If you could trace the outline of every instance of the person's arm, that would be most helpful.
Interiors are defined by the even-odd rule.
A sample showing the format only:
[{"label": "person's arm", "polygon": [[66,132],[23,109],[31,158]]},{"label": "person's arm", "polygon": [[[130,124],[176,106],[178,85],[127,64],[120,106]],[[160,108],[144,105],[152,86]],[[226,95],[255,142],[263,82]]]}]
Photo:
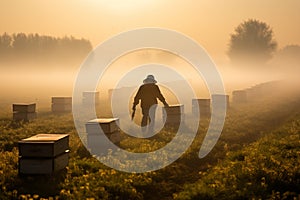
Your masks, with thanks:
[{"label": "person's arm", "polygon": [[169,107],[169,106],[161,92],[158,86],[156,84],[157,92],[157,98],[163,103],[165,107]]},{"label": "person's arm", "polygon": [[135,95],[133,105],[132,110],[135,110],[136,109],[136,105],[140,104],[139,103],[140,98],[141,100],[141,86],[138,90],[137,94]]}]

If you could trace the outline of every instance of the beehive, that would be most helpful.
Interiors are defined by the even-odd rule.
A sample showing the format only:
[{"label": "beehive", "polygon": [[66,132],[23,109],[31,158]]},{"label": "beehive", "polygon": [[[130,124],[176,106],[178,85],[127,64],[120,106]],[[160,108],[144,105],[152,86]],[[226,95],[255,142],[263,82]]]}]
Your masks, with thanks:
[{"label": "beehive", "polygon": [[89,105],[93,104],[98,105],[99,103],[99,92],[97,91],[84,91],[82,95],[83,99],[82,97],[82,101],[83,105]]},{"label": "beehive", "polygon": [[24,174],[50,174],[56,171],[58,171],[64,169],[68,164],[69,157],[68,152],[67,150],[65,153],[53,158],[39,158],[23,157],[19,158],[19,173]]},{"label": "beehive", "polygon": [[107,149],[108,150],[110,146],[109,145],[105,140],[106,140],[107,136],[105,135],[97,134],[99,135],[93,134],[88,134],[87,136],[87,140],[88,148],[93,155],[99,155],[107,153]]},{"label": "beehive", "polygon": [[[117,144],[121,141],[120,131],[118,126],[119,120],[118,118],[99,118],[92,120],[88,121],[85,125],[86,126],[87,138],[88,147],[90,150],[92,154],[96,154],[99,155],[103,153],[106,153],[107,149],[111,146],[106,142],[106,138],[108,138],[112,143]],[[101,128],[103,132],[100,131],[100,127]]]},{"label": "beehive", "polygon": [[28,103],[30,104],[24,103],[17,103],[13,104],[13,112],[24,113],[32,113],[36,112],[36,103]]},{"label": "beehive", "polygon": [[13,115],[13,120],[16,121],[23,121],[28,122],[33,120],[37,118],[37,114],[36,112],[30,113],[26,113],[14,112]]},{"label": "beehive", "polygon": [[24,174],[49,174],[62,169],[67,166],[68,162],[69,154],[68,156],[69,148],[69,135],[65,134],[39,134],[22,140],[18,142],[19,150],[19,173]]},{"label": "beehive", "polygon": [[245,90],[236,90],[232,92],[232,100],[233,104],[235,104],[246,103],[247,101],[247,91]]},{"label": "beehive", "polygon": [[66,104],[71,105],[72,103],[72,97],[52,97],[51,101],[53,105],[54,104]]},{"label": "beehive", "polygon": [[88,134],[98,134],[99,132],[99,125],[105,134],[114,132],[118,130],[119,128],[117,124],[119,121],[119,119],[117,118],[97,118],[99,119],[94,119],[87,122],[86,125],[86,130]]},{"label": "beehive", "polygon": [[37,134],[37,135],[24,139],[18,142],[19,150],[19,155],[23,157],[54,157],[59,155],[63,153],[67,150],[69,150],[69,135],[65,134]]},{"label": "beehive", "polygon": [[200,117],[203,117],[210,116],[211,112],[211,108],[210,107],[211,100],[209,99],[192,99],[192,113],[194,114],[198,114],[197,112],[201,113],[200,114]]},{"label": "beehive", "polygon": [[175,126],[179,125],[181,121],[184,121],[184,106],[182,104],[179,104],[175,105],[171,105],[168,107],[164,107],[165,109],[165,114],[163,111],[163,118],[165,121],[165,126]]},{"label": "beehive", "polygon": [[256,99],[254,98],[258,96],[255,95],[257,95],[255,89],[253,88],[248,88],[246,89],[245,89],[247,96],[248,100],[251,102]]},{"label": "beehive", "polygon": [[16,121],[23,121],[27,122],[36,119],[37,115],[36,110],[36,103],[28,103],[30,104],[24,103],[15,103],[12,105],[13,115],[13,120]]},{"label": "beehive", "polygon": [[215,108],[220,108],[218,107],[222,106],[221,102],[225,101],[226,106],[228,109],[230,105],[229,102],[229,95],[219,94],[213,94],[211,95],[212,99],[212,106],[213,104],[217,107]]},{"label": "beehive", "polygon": [[71,112],[72,110],[72,97],[52,97],[52,101],[50,102],[52,102],[51,107],[52,112],[56,113],[60,113]]}]

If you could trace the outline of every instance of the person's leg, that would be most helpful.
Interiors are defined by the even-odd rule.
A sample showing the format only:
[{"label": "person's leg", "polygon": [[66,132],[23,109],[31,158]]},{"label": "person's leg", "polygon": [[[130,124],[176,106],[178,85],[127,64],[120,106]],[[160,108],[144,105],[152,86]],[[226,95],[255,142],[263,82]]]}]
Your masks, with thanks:
[{"label": "person's leg", "polygon": [[157,105],[157,104],[153,105],[152,105],[149,111],[149,122],[150,120],[149,127],[149,134],[153,134],[154,133],[155,121],[155,116]]},{"label": "person's leg", "polygon": [[149,108],[142,108],[142,115],[143,115],[141,123],[142,131],[144,132],[146,131],[146,127],[148,123],[149,115]]}]

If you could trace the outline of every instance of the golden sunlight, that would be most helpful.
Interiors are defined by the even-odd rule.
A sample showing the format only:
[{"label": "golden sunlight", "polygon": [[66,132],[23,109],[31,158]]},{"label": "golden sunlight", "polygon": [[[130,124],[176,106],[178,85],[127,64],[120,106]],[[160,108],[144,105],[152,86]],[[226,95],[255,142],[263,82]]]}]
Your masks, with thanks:
[{"label": "golden sunlight", "polygon": [[151,2],[153,3],[153,1],[147,0],[99,0],[90,0],[90,2],[92,2],[98,5],[100,5],[104,7],[113,12],[121,12],[136,11],[146,6],[147,6],[147,4]]}]

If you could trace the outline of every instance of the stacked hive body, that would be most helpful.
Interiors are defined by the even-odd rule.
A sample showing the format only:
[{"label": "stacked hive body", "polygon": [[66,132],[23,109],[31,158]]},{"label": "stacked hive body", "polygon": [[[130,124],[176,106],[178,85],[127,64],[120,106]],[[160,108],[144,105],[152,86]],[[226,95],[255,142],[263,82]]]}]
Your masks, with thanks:
[{"label": "stacked hive body", "polygon": [[69,148],[69,135],[65,134],[39,134],[32,137],[21,140],[18,144],[19,146],[19,174],[50,174],[54,172],[65,168],[68,164],[69,154],[68,156]]},{"label": "stacked hive body", "polygon": [[200,117],[207,117],[211,115],[210,102],[211,104],[210,99],[192,99],[192,112],[194,115],[198,115],[196,114],[200,113]]},{"label": "stacked hive body", "polygon": [[90,150],[92,154],[100,155],[100,154],[108,152],[106,152],[110,145],[108,145],[107,140],[108,138],[113,144],[117,144],[121,141],[120,135],[120,131],[118,126],[119,120],[118,118],[99,118],[97,119],[91,120],[86,123],[87,141],[88,147]]},{"label": "stacked hive body", "polygon": [[232,92],[232,100],[233,104],[236,104],[247,103],[248,99],[247,98],[247,91],[245,90],[236,90]]},{"label": "stacked hive body", "polygon": [[87,91],[83,92],[83,97],[82,101],[83,105],[99,105],[99,92],[97,91]]},{"label": "stacked hive body", "polygon": [[245,89],[247,96],[247,100],[248,98],[249,102],[251,102],[257,98],[259,96],[260,98],[261,93],[260,95],[260,90],[256,88],[250,87],[252,88],[249,88]]},{"label": "stacked hive body", "polygon": [[72,97],[52,97],[52,103],[51,108],[52,112],[56,113],[60,113],[71,112],[72,110]]},{"label": "stacked hive body", "polygon": [[37,117],[36,110],[36,104],[34,103],[27,104],[23,103],[19,103],[17,104],[13,104],[13,120],[16,121],[23,121],[27,122],[32,120],[36,118]]},{"label": "stacked hive body", "polygon": [[211,95],[212,99],[212,106],[216,108],[217,109],[221,108],[221,106],[222,108],[224,104],[222,103],[225,103],[226,108],[229,108],[229,95],[219,94],[213,94]]},{"label": "stacked hive body", "polygon": [[163,111],[163,118],[165,122],[165,126],[179,126],[181,121],[184,121],[184,106],[181,104],[177,104],[179,105],[173,105],[168,107],[164,107],[166,112],[164,113]]},{"label": "stacked hive body", "polygon": [[281,81],[269,81],[271,82],[262,83],[251,87],[246,89],[249,101],[251,101],[251,102],[259,100],[263,98],[272,98],[281,93],[287,89],[285,84]]}]

